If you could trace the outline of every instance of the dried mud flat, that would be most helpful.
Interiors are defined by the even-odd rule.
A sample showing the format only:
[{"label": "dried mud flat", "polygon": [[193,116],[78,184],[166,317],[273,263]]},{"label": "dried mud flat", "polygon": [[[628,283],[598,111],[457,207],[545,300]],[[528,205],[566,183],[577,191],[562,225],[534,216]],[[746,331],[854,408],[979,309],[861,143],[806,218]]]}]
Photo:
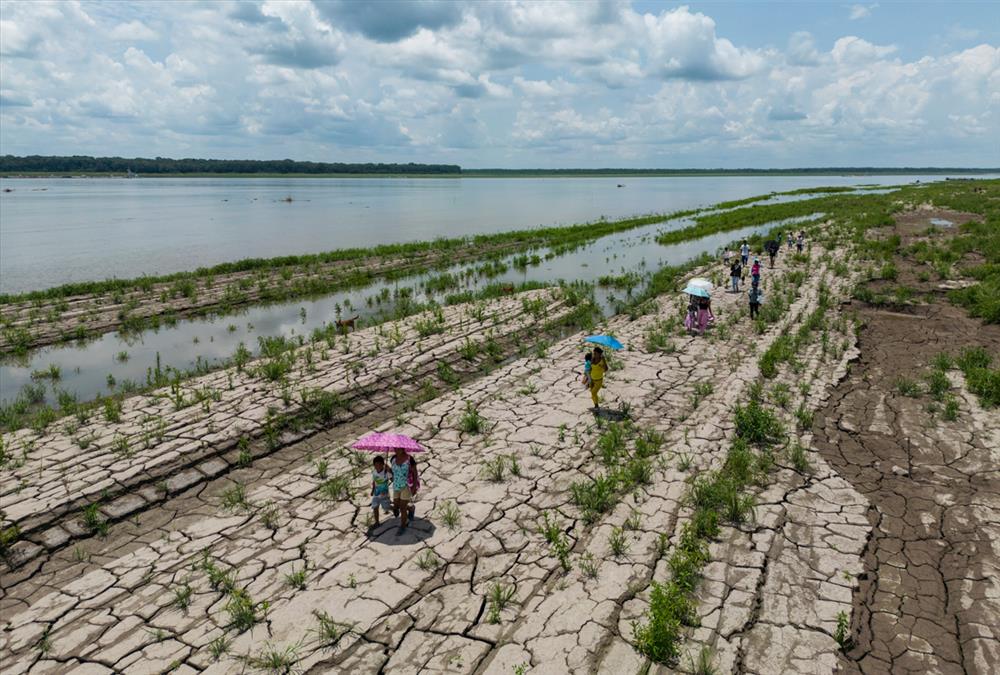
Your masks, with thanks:
[{"label": "dried mud flat", "polygon": [[[991,673],[1000,670],[1000,413],[983,409],[968,389],[960,371],[947,374],[958,403],[957,419],[950,421],[928,412],[931,398],[903,392],[899,383],[924,378],[937,354],[957,355],[963,348],[979,346],[994,354],[1000,353],[1000,326],[986,325],[939,298],[935,302],[885,309],[862,306],[861,359],[831,396],[828,406],[816,417],[816,446],[834,469],[869,500],[872,535],[865,549],[865,572],[856,596],[853,619],[856,644],[841,660],[843,671],[871,673]],[[906,241],[927,228],[933,216],[964,223],[970,215],[922,209],[903,213],[892,230]],[[895,262],[902,278],[917,277],[918,264],[898,255]]]},{"label": "dried mud flat", "polygon": [[[756,520],[722,527],[696,589],[698,624],[688,628],[679,659],[669,667],[649,663],[635,650],[632,625],[649,609],[651,583],[671,578],[664,553],[675,547],[693,511],[686,497],[692,477],[720,466],[734,437],[733,411],[762,377],[758,359],[777,339],[800,330],[825,293],[846,297],[854,279],[830,272],[844,252],[816,249],[809,262],[796,265],[785,255],[764,275],[765,289],[775,288],[794,271],[809,270],[801,283],[789,283],[790,308],[760,336],[747,320],[744,294],[716,293],[717,326],[705,336],[689,337],[675,330],[654,349],[648,337],[679,316],[678,299],[661,297],[653,313],[612,319],[601,327],[626,343],[606,380],[604,412],[596,419],[578,379],[582,333],[566,337],[401,409],[391,405],[397,385],[413,391],[443,363],[462,365],[462,346],[498,335],[529,342],[545,321],[570,310],[555,291],[529,295],[535,314],[518,298],[505,299],[489,310],[489,328],[475,307],[456,307],[446,319],[454,328],[422,338],[411,328],[378,354],[319,358],[293,373],[311,390],[338,392],[337,416],[265,439],[266,409],[283,406],[281,389],[230,371],[209,376],[221,400],[170,412],[169,397],[127,405],[120,427],[101,425],[100,441],[83,451],[66,434],[36,439],[21,431],[15,444],[34,443],[16,480],[3,475],[4,500],[17,497],[15,515],[26,534],[0,581],[4,672],[357,672],[613,673],[694,671],[703,646],[718,673],[832,672],[839,667],[838,616],[861,616],[858,600],[868,587],[866,550],[886,521],[870,520],[876,498],[822,446],[830,437],[819,411],[836,409],[857,352],[853,326],[831,309],[828,340],[812,340],[765,381],[769,392],[784,392],[768,405],[806,452],[796,461],[780,453],[766,483],[756,490]],[[367,534],[366,457],[342,450],[368,425],[414,435],[431,449],[421,458],[423,483],[413,527],[400,536],[392,519]],[[591,523],[573,501],[571,483],[602,474],[597,444],[602,428],[627,415],[637,429],[656,431],[663,439],[648,485],[639,485]],[[77,465],[111,482],[115,495],[100,503],[95,522],[109,521],[104,537],[89,531],[80,506],[100,495]],[[147,439],[151,429],[156,442],[127,456],[113,452],[119,437]],[[986,517],[989,502],[972,500],[964,519]],[[351,337],[372,349],[377,336],[372,328]],[[969,447],[998,447],[964,429]],[[252,437],[248,458],[238,456],[243,435]],[[983,551],[983,575],[999,556]],[[397,375],[385,389],[375,386],[389,372]],[[539,530],[546,522],[561,551]],[[472,409],[481,420],[477,426],[463,421]]]}]

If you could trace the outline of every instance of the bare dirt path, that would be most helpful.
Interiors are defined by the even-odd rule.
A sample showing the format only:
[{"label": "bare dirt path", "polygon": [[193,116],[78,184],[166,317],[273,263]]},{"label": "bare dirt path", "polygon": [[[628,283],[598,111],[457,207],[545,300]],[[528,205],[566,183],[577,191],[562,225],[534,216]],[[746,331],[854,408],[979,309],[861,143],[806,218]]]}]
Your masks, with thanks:
[{"label": "bare dirt path", "polygon": [[[901,211],[881,236],[899,235],[903,246],[893,259],[894,279],[868,283],[870,289],[893,292],[897,301],[885,307],[854,301],[864,326],[859,335],[860,358],[816,417],[815,444],[829,464],[871,503],[867,516],[873,530],[864,550],[864,571],[854,602],[852,631],[854,646],[841,657],[841,668],[849,673],[994,673],[1000,665],[1000,411],[984,409],[968,391],[960,370],[934,371],[939,355],[958,356],[964,349],[981,348],[1000,358],[1000,326],[986,325],[946,301],[945,290],[956,286],[946,267],[936,270],[909,255],[909,245],[947,243],[955,229],[930,226],[941,219],[959,224],[979,217],[924,205]],[[933,373],[946,377],[933,397]],[[974,262],[979,254],[972,250],[960,262]],[[892,290],[902,283],[912,290],[906,295]],[[920,292],[915,301],[898,301]]]},{"label": "bare dirt path", "polygon": [[903,395],[896,383],[902,378],[918,379],[927,371],[933,357],[942,352],[956,354],[963,346],[986,345],[1000,354],[1000,327],[987,327],[948,305],[931,305],[905,312],[867,310],[861,313],[866,325],[861,335],[861,357],[848,378],[838,386],[815,428],[818,449],[832,466],[872,503],[868,515],[874,533],[865,550],[865,575],[855,600],[856,647],[843,659],[844,670],[868,673],[994,673],[1000,658],[1000,413],[984,410],[966,390],[957,371],[951,377],[960,402],[958,418],[953,422],[927,413],[929,398]]}]

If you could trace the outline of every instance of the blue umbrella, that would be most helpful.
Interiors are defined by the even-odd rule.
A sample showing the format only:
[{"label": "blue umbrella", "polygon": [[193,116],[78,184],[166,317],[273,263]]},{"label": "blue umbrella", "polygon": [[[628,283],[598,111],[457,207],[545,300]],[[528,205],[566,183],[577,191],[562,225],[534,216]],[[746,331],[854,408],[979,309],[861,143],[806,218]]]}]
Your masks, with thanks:
[{"label": "blue umbrella", "polygon": [[625,347],[614,337],[606,335],[593,335],[585,338],[585,342],[592,343],[607,347],[614,350],[619,350]]},{"label": "blue umbrella", "polygon": [[710,292],[704,288],[688,286],[683,292],[687,294],[699,297],[708,298],[710,297]]}]

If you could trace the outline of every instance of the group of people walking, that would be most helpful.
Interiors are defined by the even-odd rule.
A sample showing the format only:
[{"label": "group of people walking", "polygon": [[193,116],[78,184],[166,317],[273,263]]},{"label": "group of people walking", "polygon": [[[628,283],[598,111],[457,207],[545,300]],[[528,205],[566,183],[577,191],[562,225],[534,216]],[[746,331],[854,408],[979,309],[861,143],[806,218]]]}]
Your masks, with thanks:
[{"label": "group of people walking", "polygon": [[[760,283],[762,266],[759,255],[755,255],[750,263],[751,248],[747,241],[743,240],[739,247],[739,255],[735,257],[733,252],[728,249],[723,253],[723,259],[730,269],[730,284],[731,292],[738,294],[749,267],[751,283],[748,293],[748,299],[750,318],[757,319],[764,297]],[[765,242],[763,250],[769,254],[770,267],[774,268],[776,256],[780,251],[784,233],[779,232],[776,238]],[[787,233],[787,246],[790,251],[794,246],[799,253],[803,253],[805,241],[805,232],[801,231],[796,235],[791,232]]]},{"label": "group of people walking", "polygon": [[[400,519],[398,534],[402,534],[414,516],[413,501],[420,486],[419,474],[415,458],[404,449],[397,447],[389,460],[379,456],[373,459],[371,491],[372,530],[379,526],[379,512],[391,513]],[[764,296],[761,290],[762,266],[759,255],[754,254],[751,262],[751,246],[744,239],[739,246],[739,255],[734,257],[734,252],[727,249],[723,254],[723,260],[729,266],[731,292],[738,293],[748,270],[751,280],[748,292],[749,313],[752,320],[757,318]],[[710,291],[712,285],[707,279],[696,279],[689,282],[688,292],[690,299],[685,325],[692,331],[702,333],[713,320]],[[595,347],[585,354],[582,383],[589,391],[595,412],[599,410],[599,395],[608,366],[602,347]],[[769,255],[772,268],[783,239],[780,231],[776,238],[766,242],[763,248]],[[795,245],[800,253],[804,250],[805,233],[801,230],[796,237],[790,231],[786,237],[789,250]]]}]

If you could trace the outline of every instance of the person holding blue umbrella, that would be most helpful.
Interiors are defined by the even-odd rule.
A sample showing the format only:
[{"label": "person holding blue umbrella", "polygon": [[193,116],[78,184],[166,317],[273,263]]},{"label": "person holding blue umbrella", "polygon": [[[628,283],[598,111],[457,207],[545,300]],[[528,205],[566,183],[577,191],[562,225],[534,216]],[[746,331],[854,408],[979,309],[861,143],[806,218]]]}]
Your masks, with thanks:
[{"label": "person holding blue umbrella", "polygon": [[[603,381],[604,375],[608,368],[607,362],[604,357],[602,348],[599,346],[593,349],[591,362],[590,377],[590,392],[594,406],[593,411],[599,411],[599,398],[598,394],[603,385]],[[587,342],[606,346],[611,349],[621,349],[623,346],[618,340],[611,336],[603,335],[596,335],[585,338],[586,343]]]}]

